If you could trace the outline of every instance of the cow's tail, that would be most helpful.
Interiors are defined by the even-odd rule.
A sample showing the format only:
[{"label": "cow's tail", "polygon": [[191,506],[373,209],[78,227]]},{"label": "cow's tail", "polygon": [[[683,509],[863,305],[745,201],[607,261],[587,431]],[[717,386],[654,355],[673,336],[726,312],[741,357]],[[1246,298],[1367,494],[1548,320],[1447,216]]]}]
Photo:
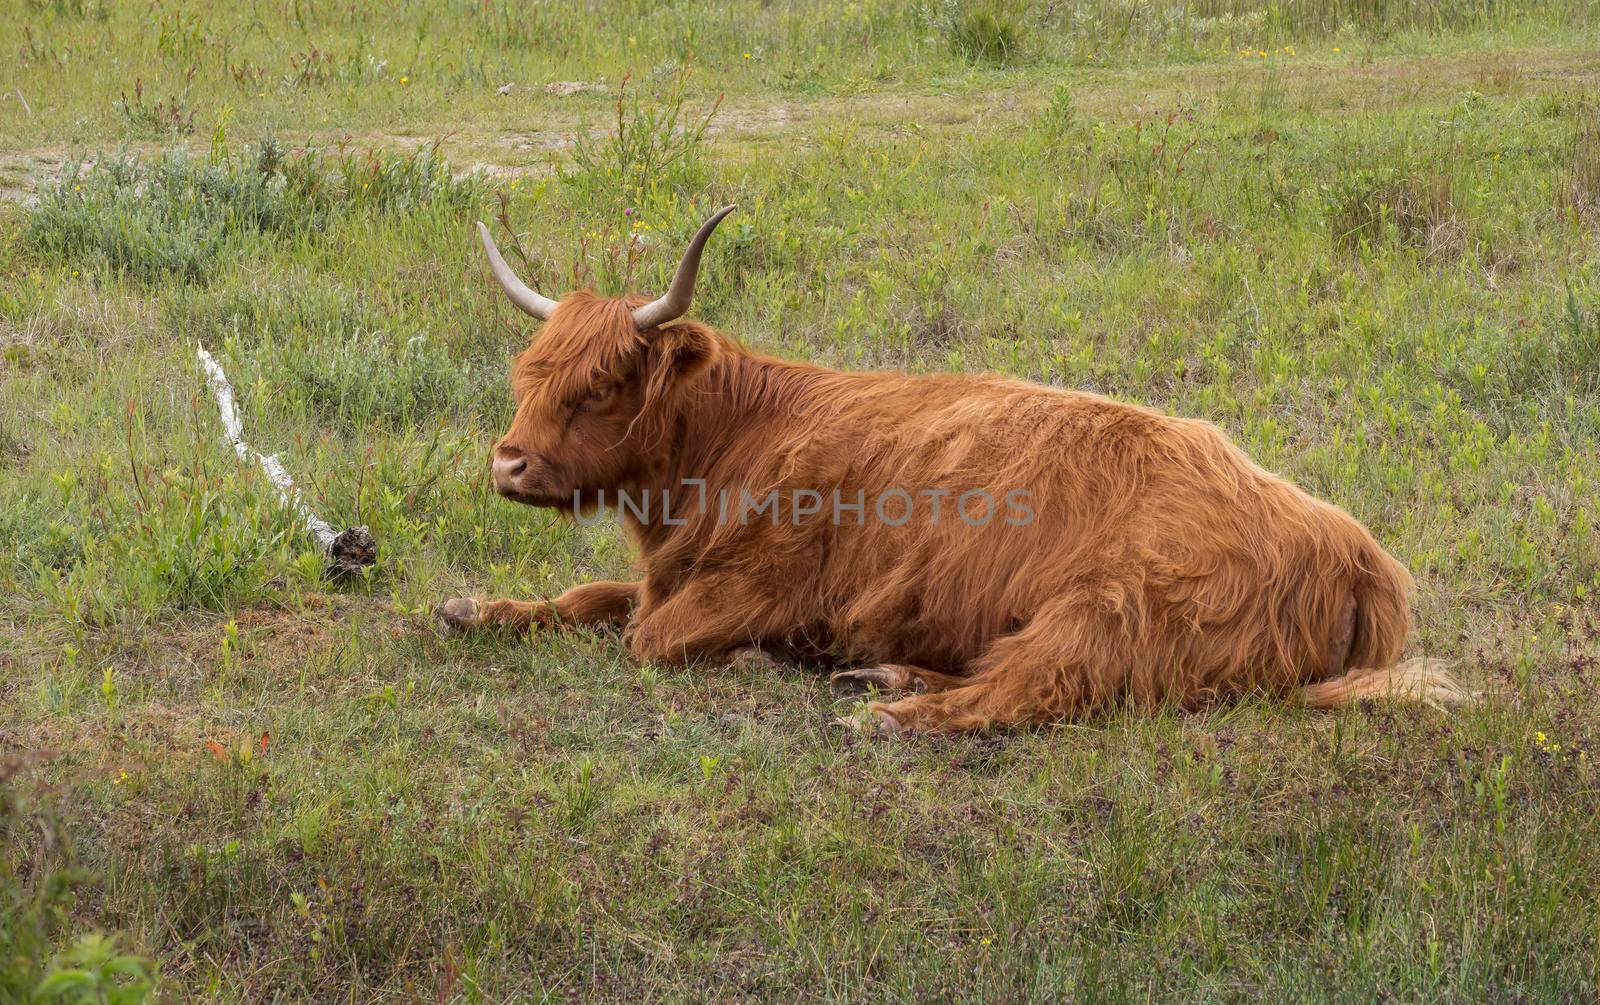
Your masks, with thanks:
[{"label": "cow's tail", "polygon": [[1362,529],[1347,539],[1347,557],[1354,572],[1352,585],[1356,608],[1354,634],[1344,667],[1351,668],[1341,676],[1327,678],[1303,685],[1298,693],[1303,704],[1315,708],[1335,708],[1367,701],[1416,701],[1438,707],[1465,704],[1476,696],[1456,683],[1445,661],[1427,657],[1399,660],[1410,628],[1409,607],[1415,584],[1406,569]]},{"label": "cow's tail", "polygon": [[1298,693],[1302,703],[1312,708],[1331,709],[1369,701],[1415,701],[1438,707],[1447,707],[1470,702],[1476,696],[1456,683],[1443,659],[1423,657],[1409,660],[1390,667],[1357,669],[1338,677],[1302,686]]}]

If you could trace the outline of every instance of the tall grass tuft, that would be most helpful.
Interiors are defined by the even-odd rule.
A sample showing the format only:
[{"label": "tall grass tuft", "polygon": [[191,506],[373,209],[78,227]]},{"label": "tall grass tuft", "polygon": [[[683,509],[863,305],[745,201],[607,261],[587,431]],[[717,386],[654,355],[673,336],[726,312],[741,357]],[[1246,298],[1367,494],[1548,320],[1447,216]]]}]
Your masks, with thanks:
[{"label": "tall grass tuft", "polygon": [[500,404],[498,396],[482,393],[489,388],[498,393],[503,386],[503,372],[475,375],[467,363],[453,355],[439,340],[420,335],[401,341],[382,331],[358,330],[346,334],[332,330],[304,332],[288,339],[266,338],[254,353],[254,364],[262,379],[269,379],[285,401],[299,402],[322,422],[337,429],[363,428],[375,423],[390,430],[426,425],[443,417],[464,412],[468,403],[490,408]]},{"label": "tall grass tuft", "polygon": [[1580,94],[1570,102],[1574,133],[1572,153],[1566,180],[1558,195],[1562,204],[1577,216],[1590,219],[1600,217],[1600,92],[1589,91]]},{"label": "tall grass tuft", "polygon": [[1012,0],[942,0],[938,5],[925,12],[926,19],[941,33],[952,50],[968,61],[1003,66],[1014,63],[1021,55],[1023,32],[1020,6]]},{"label": "tall grass tuft", "polygon": [[1329,186],[1323,195],[1328,228],[1337,248],[1351,250],[1387,239],[1424,249],[1430,254],[1460,248],[1465,233],[1461,217],[1462,196],[1449,172],[1443,170],[1406,172],[1392,167],[1357,171]]}]

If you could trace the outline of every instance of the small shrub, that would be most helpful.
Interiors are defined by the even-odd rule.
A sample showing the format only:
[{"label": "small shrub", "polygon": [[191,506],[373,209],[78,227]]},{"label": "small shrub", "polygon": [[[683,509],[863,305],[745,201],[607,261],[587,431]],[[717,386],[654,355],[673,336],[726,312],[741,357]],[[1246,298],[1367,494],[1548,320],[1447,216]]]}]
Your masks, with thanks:
[{"label": "small shrub", "polygon": [[446,162],[439,157],[436,143],[410,155],[400,156],[369,151],[342,153],[330,167],[313,158],[313,167],[320,169],[322,181],[342,188],[341,213],[358,216],[405,216],[425,206],[439,209],[456,216],[464,215],[483,200],[485,190],[477,176],[455,177]]},{"label": "small shrub", "polygon": [[152,610],[168,604],[181,608],[222,609],[228,604],[259,589],[288,562],[300,528],[295,515],[278,501],[276,489],[252,471],[210,470],[211,458],[205,464],[193,472],[168,471],[143,486],[139,527],[106,541],[106,564],[121,571],[118,584],[137,609]]},{"label": "small shrub", "polygon": [[335,81],[337,68],[334,55],[309,44],[304,51],[292,53],[289,57],[290,68],[282,80],[281,89],[287,91],[325,86]]},{"label": "small shrub", "polygon": [[79,1005],[136,1005],[147,1000],[155,989],[154,972],[145,960],[121,950],[115,937],[90,933],[82,936],[52,962],[46,975],[33,991],[33,1001]]},{"label": "small shrub", "polygon": [[1575,384],[1580,383],[1591,391],[1600,385],[1600,296],[1591,295],[1581,296],[1578,290],[1569,283],[1567,289],[1561,337],[1555,342],[1563,358],[1561,362],[1568,378]]},{"label": "small shrub", "polygon": [[1077,135],[1083,127],[1084,120],[1073,98],[1071,89],[1066,83],[1058,83],[1052,93],[1050,101],[1037,117],[1035,127],[1048,143],[1057,144]]},{"label": "small shrub", "polygon": [[227,230],[239,227],[239,204],[267,197],[263,187],[224,187],[213,169],[193,164],[184,154],[170,154],[149,165],[130,158],[102,159],[86,170],[74,164],[56,185],[47,189],[29,216],[29,240],[36,254],[95,271],[112,271],[147,282],[170,276],[191,282],[208,278],[222,254]]},{"label": "small shrub", "polygon": [[1193,125],[1192,118],[1170,111],[1163,119],[1150,122],[1136,120],[1127,143],[1120,143],[1108,154],[1107,163],[1124,193],[1135,204],[1173,204],[1174,188],[1184,174],[1186,161],[1199,143],[1200,135]]},{"label": "small shrub", "polygon": [[14,575],[20,575],[24,570],[41,569],[59,573],[74,567],[82,558],[84,528],[62,518],[62,513],[50,500],[34,495],[24,494],[8,500],[8,504],[0,510],[0,561],[9,560]]},{"label": "small shrub", "polygon": [[194,132],[195,110],[185,108],[176,95],[151,105],[146,101],[142,79],[135,79],[134,96],[131,102],[126,92],[121,93],[119,108],[124,119],[137,135],[156,136],[170,135],[187,136]]},{"label": "small shrub", "polygon": [[598,136],[586,128],[580,129],[573,145],[571,170],[562,173],[562,181],[611,211],[651,201],[650,194],[683,195],[702,187],[705,180],[703,149],[706,132],[724,100],[720,94],[702,114],[689,111],[687,89],[692,69],[686,61],[671,71],[662,89],[653,93],[635,87],[630,90],[631,72],[622,78],[614,105],[615,127],[612,133]]},{"label": "small shrub", "polygon": [[481,186],[475,178],[455,179],[431,148],[407,156],[346,153],[329,159],[311,150],[290,156],[271,137],[261,144],[252,158],[225,156],[204,161],[174,150],[148,162],[128,156],[104,158],[87,167],[80,162],[70,165],[56,183],[47,187],[27,217],[28,242],[36,254],[85,269],[119,273],[150,284],[166,278],[205,283],[236,254],[243,243],[262,237],[298,237],[318,233],[346,218],[407,213],[424,204],[463,214],[481,198]]},{"label": "small shrub", "polygon": [[[64,831],[46,806],[26,806],[12,787],[12,779],[29,765],[27,755],[16,755],[0,763],[0,999],[7,1002],[140,1004],[154,992],[155,970],[146,960],[121,950],[115,937],[86,932],[61,949],[69,938],[74,887],[91,877],[71,863],[71,848]],[[38,832],[48,840],[36,843],[27,839]]]}]

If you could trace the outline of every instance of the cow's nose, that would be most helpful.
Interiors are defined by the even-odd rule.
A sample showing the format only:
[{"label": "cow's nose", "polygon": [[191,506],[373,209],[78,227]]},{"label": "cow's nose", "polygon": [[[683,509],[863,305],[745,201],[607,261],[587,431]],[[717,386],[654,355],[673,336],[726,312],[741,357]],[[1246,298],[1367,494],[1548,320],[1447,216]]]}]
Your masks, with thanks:
[{"label": "cow's nose", "polygon": [[520,479],[529,466],[525,456],[519,452],[508,452],[497,449],[493,457],[491,465],[492,478],[496,491],[502,494],[513,494],[521,491]]}]

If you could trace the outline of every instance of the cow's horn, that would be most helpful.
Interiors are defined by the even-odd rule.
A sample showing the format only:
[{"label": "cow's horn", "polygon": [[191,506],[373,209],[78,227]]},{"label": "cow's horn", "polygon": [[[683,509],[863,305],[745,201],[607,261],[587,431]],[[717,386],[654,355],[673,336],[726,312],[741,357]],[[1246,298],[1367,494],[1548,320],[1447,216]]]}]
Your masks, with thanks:
[{"label": "cow's horn", "polygon": [[735,209],[737,205],[729,205],[718,212],[704,223],[691,241],[680,262],[668,291],[660,298],[635,310],[632,316],[639,330],[647,330],[682,316],[690,306],[702,252],[711,233],[722,220]]},{"label": "cow's horn", "polygon": [[549,320],[558,303],[538,293],[523,283],[513,272],[499,251],[487,227],[479,220],[477,229],[489,261],[494,277],[513,304],[525,313],[540,320]]}]

